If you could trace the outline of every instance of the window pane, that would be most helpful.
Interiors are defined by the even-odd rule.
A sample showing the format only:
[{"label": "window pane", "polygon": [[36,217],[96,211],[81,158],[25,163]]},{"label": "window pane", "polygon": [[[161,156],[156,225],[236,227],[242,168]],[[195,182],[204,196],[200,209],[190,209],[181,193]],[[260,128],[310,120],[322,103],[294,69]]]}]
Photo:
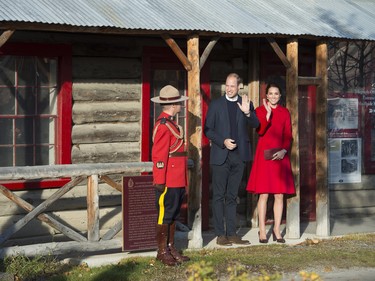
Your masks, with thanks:
[{"label": "window pane", "polygon": [[44,58],[36,58],[37,64],[37,72],[38,84],[42,87],[56,87],[57,62],[57,60],[56,59]]},{"label": "window pane", "polygon": [[37,96],[39,100],[37,104],[37,114],[55,114],[56,112],[55,107],[57,99],[56,90],[55,88],[41,88]]},{"label": "window pane", "polygon": [[36,147],[35,156],[35,165],[49,165],[50,163],[54,163],[54,147],[44,146],[38,146]]},{"label": "window pane", "polygon": [[18,115],[31,115],[35,114],[35,98],[33,90],[33,88],[19,88],[18,93]]},{"label": "window pane", "polygon": [[13,87],[9,88],[4,88],[0,87],[0,115],[11,115],[15,114],[15,90]]},{"label": "window pane", "polygon": [[50,130],[51,124],[53,127],[53,119],[51,118],[44,118],[40,119],[36,119],[35,122],[35,137],[36,135],[35,143],[38,144],[49,144],[50,140]]},{"label": "window pane", "polygon": [[2,86],[13,87],[15,84],[15,67],[14,69],[15,63],[15,58],[10,56],[0,56],[0,85]]},{"label": "window pane", "polygon": [[15,122],[15,143],[18,144],[32,144],[34,143],[33,132],[33,122],[32,118],[26,118],[22,119],[16,119]]},{"label": "window pane", "polygon": [[1,154],[0,161],[0,166],[2,167],[13,166],[13,148],[11,147],[0,147],[0,156]]},{"label": "window pane", "polygon": [[31,86],[29,85],[35,86],[36,82],[37,60],[33,57],[18,57],[17,60],[17,68],[16,70],[18,74],[17,77],[17,82],[18,86]]},{"label": "window pane", "polygon": [[[11,145],[13,142],[12,143],[13,136],[12,119],[8,118],[0,118],[0,131],[1,129],[2,133],[0,133],[0,145],[9,144]],[[0,154],[0,159],[2,156],[2,154]]]},{"label": "window pane", "polygon": [[30,166],[34,165],[33,156],[33,147],[29,146],[27,147],[16,147],[16,166]]}]

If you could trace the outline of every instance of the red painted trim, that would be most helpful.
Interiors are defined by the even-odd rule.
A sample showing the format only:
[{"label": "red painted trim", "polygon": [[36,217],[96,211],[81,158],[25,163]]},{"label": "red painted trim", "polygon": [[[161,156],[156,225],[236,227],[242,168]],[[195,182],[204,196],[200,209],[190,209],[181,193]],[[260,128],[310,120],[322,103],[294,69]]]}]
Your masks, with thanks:
[{"label": "red painted trim", "polygon": [[[0,55],[40,56],[43,57],[58,57],[59,67],[59,77],[60,91],[58,95],[57,113],[58,115],[57,124],[55,133],[57,137],[56,140],[56,147],[55,164],[71,164],[71,140],[72,118],[72,54],[71,45],[61,44],[39,44],[7,43],[0,48]],[[38,189],[60,187],[67,183],[69,179],[56,179],[52,180],[46,180],[27,182],[29,181],[24,181],[2,182],[2,184],[11,190]]]},{"label": "red painted trim", "polygon": [[150,121],[150,90],[151,92],[150,85],[150,58],[146,56],[143,56],[143,74],[142,72],[143,77],[142,92],[142,137],[141,144],[142,142],[141,149],[141,161],[144,162],[152,160],[149,158],[150,153],[150,145],[151,145],[149,140],[150,124],[149,119]]}]

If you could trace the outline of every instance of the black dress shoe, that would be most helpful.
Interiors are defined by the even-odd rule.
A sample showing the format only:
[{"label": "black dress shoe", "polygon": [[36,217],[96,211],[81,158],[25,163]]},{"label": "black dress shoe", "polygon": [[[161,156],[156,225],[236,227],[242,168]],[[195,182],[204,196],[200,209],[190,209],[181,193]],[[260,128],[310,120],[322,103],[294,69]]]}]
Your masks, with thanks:
[{"label": "black dress shoe", "polygon": [[261,239],[260,237],[260,233],[258,230],[259,243],[268,243],[268,239]]},{"label": "black dress shoe", "polygon": [[274,231],[273,232],[273,241],[276,241],[278,243],[285,243],[286,242],[284,238],[277,238],[277,237]]}]

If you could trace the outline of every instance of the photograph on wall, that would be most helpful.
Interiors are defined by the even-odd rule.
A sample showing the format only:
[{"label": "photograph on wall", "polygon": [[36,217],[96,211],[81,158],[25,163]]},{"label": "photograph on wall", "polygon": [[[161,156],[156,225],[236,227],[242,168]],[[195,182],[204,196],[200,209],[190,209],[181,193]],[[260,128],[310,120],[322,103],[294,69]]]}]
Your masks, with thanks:
[{"label": "photograph on wall", "polygon": [[358,129],[358,98],[333,98],[328,100],[328,130],[332,131],[333,130],[343,130]]},{"label": "photograph on wall", "polygon": [[362,138],[328,138],[329,150],[329,167],[328,171],[329,177],[329,183],[356,183],[361,182],[361,146]]}]

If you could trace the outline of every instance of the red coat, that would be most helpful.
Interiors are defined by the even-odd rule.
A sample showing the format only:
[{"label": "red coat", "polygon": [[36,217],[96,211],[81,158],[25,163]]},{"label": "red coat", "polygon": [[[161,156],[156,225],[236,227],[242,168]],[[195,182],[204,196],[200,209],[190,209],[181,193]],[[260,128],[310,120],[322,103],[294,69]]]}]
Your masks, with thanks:
[{"label": "red coat", "polygon": [[187,187],[187,158],[185,148],[183,132],[179,128],[174,121],[168,121],[164,119],[171,120],[171,116],[162,111],[156,123],[155,122],[153,137],[152,157],[153,167],[153,184],[165,184],[168,188]]},{"label": "red coat", "polygon": [[[273,193],[294,194],[295,192],[294,182],[289,155],[292,138],[292,134],[290,114],[287,108],[279,105],[273,110],[269,121],[266,120],[266,110],[264,106],[261,106],[256,109],[256,114],[260,122],[260,125],[257,130],[259,138],[250,175],[246,190],[253,193]],[[264,157],[264,150],[273,148],[278,148],[287,150],[287,152],[282,160],[266,160]]]}]

